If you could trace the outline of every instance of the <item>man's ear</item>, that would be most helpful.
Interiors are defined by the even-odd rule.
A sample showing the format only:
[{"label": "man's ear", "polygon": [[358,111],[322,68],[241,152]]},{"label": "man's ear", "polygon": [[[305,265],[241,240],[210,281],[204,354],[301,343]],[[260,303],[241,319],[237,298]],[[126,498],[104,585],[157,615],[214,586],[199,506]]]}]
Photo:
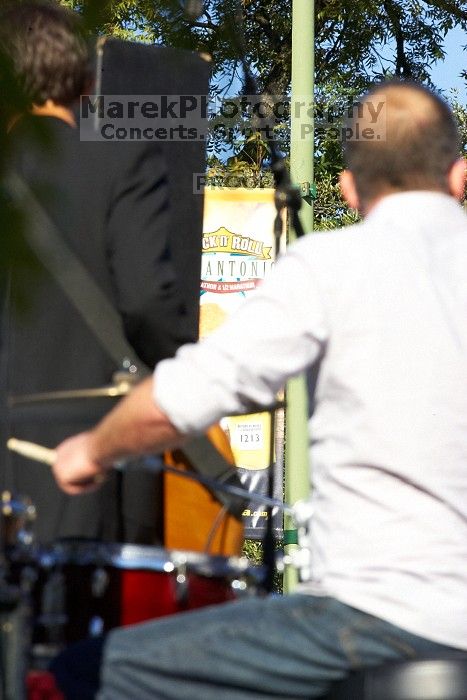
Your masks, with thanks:
[{"label": "man's ear", "polygon": [[462,200],[464,196],[464,191],[466,180],[466,166],[467,164],[464,158],[460,158],[452,166],[448,174],[448,185],[450,194],[458,200]]},{"label": "man's ear", "polygon": [[341,191],[343,196],[345,200],[352,209],[359,209],[360,203],[355,183],[354,177],[351,171],[345,170],[341,172],[339,179]]}]

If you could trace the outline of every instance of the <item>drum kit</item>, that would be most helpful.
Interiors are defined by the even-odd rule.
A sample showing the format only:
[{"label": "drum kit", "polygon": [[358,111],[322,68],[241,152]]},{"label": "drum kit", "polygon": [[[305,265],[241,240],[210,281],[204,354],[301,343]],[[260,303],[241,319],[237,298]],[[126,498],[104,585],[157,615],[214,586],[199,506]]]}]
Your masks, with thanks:
[{"label": "drum kit", "polygon": [[[242,557],[211,556],[191,551],[171,550],[143,545],[120,544],[72,540],[41,547],[17,542],[6,547],[5,556],[7,567],[6,581],[10,595],[16,588],[18,599],[29,606],[32,662],[37,665],[49,660],[68,644],[89,637],[100,635],[115,627],[138,623],[154,618],[230,600],[256,591],[261,576]],[[23,505],[14,517],[24,518]]]},{"label": "drum kit", "polygon": [[258,594],[262,572],[242,557],[212,556],[196,552],[166,549],[153,546],[109,543],[74,540],[57,542],[47,546],[36,545],[34,541],[35,507],[28,499],[20,499],[4,491],[1,502],[1,523],[3,539],[2,566],[0,582],[0,648],[3,657],[0,672],[4,686],[0,696],[4,700],[22,700],[26,697],[25,680],[29,672],[46,669],[50,661],[69,644],[86,638],[100,635],[116,627],[138,623],[183,611],[220,603],[243,596]]},{"label": "drum kit", "polygon": [[[179,549],[167,549],[153,546],[74,540],[59,541],[46,546],[36,542],[34,532],[36,509],[31,499],[5,491],[0,496],[0,675],[3,685],[0,689],[0,700],[21,700],[26,697],[25,678],[30,669],[45,669],[56,654],[71,643],[108,632],[112,628],[128,625],[179,612],[235,599],[241,596],[260,594],[263,575],[262,567],[254,566],[244,557],[215,555]],[[95,389],[30,395],[15,398],[10,401],[11,406],[29,409],[44,404],[80,403],[89,398],[118,398],[128,393],[130,386],[123,383]],[[8,448],[49,464],[53,458],[53,451],[13,439],[8,440]]]}]

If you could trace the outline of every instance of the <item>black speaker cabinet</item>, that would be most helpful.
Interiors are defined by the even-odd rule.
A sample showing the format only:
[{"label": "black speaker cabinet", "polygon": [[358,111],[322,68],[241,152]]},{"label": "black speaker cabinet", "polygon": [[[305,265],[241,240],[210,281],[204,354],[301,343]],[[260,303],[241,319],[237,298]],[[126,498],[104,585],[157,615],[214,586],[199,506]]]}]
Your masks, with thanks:
[{"label": "black speaker cabinet", "polygon": [[[132,43],[110,38],[98,40],[96,46],[96,94],[106,95],[191,96],[207,96],[209,89],[210,63],[197,53],[160,46]],[[194,193],[194,174],[205,173],[205,142],[201,140],[175,140],[161,141],[157,140],[157,144],[165,155],[168,167],[171,217],[170,229],[175,268],[178,274],[181,291],[185,299],[192,337],[197,337],[199,318],[199,294],[202,232],[203,198],[202,193]],[[152,141],[146,141],[148,149],[152,147]]]}]

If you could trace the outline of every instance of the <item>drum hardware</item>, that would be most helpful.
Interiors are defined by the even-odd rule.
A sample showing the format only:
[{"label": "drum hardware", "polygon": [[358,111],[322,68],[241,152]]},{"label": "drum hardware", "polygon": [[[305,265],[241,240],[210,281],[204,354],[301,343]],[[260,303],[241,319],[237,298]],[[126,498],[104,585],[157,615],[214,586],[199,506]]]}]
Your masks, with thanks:
[{"label": "drum hardware", "polygon": [[7,608],[0,607],[0,697],[4,700],[26,700],[27,695],[25,682],[28,664],[30,641],[30,610],[27,601],[18,596],[11,607]]},{"label": "drum hardware", "polygon": [[[102,553],[97,550],[95,561],[97,568],[91,573],[90,587],[91,597],[97,600],[102,599],[109,590],[110,582],[110,576],[103,564],[104,560]],[[106,622],[102,615],[95,614],[90,617],[87,629],[87,635],[92,638],[100,636],[106,631]]]},{"label": "drum hardware", "polygon": [[23,496],[14,496],[8,491],[2,491],[0,499],[0,512],[2,521],[1,530],[1,538],[4,548],[15,546],[24,547],[28,547],[32,545],[34,539],[33,530],[33,525],[36,518],[36,511],[35,507],[30,499]]},{"label": "drum hardware", "polygon": [[2,571],[0,578],[0,615],[2,611],[11,611],[17,606],[21,598],[19,587],[6,582],[5,578]]},{"label": "drum hardware", "polygon": [[302,583],[310,580],[311,554],[309,547],[300,547],[300,544],[297,549],[287,554],[281,553],[276,554],[276,568],[279,573],[284,573],[286,567],[289,566],[299,571],[299,581]]},{"label": "drum hardware", "polygon": [[7,402],[12,419],[18,424],[33,422],[37,424],[51,422],[76,421],[80,423],[97,422],[114,406],[116,402],[129,393],[136,382],[134,376],[128,371],[120,371],[113,375],[113,383],[103,386],[75,389],[51,391],[9,396]]},{"label": "drum hardware", "polygon": [[175,588],[175,595],[177,603],[183,608],[184,608],[188,605],[189,593],[186,563],[180,563],[176,565],[175,570],[176,574],[175,579],[176,583]]},{"label": "drum hardware", "polygon": [[27,596],[31,595],[38,578],[38,574],[36,569],[30,565],[26,565],[20,572],[19,585],[22,594]]},{"label": "drum hardware", "polygon": [[51,570],[44,585],[40,601],[40,612],[37,618],[37,624],[45,630],[45,635],[48,643],[59,645],[64,642],[64,628],[68,621],[65,598],[66,592],[66,582],[65,577],[62,571]]},{"label": "drum hardware", "polygon": [[287,565],[297,569],[300,582],[306,582],[311,579],[312,571],[312,553],[310,545],[310,527],[313,516],[313,507],[310,501],[301,500],[297,502],[291,509],[291,514],[297,529],[297,548],[291,551],[286,555],[280,553],[276,558],[276,567],[279,573],[283,573]]},{"label": "drum hardware", "polygon": [[99,598],[103,597],[107,590],[109,585],[109,576],[103,567],[98,567],[93,573],[91,583],[91,588],[92,594],[95,598]]},{"label": "drum hardware", "polygon": [[122,370],[114,373],[112,377],[112,384],[104,386],[69,390],[61,390],[20,395],[8,396],[8,406],[12,408],[17,406],[39,404],[60,401],[74,400],[78,399],[109,398],[119,398],[127,395],[136,384],[139,377],[129,371]]},{"label": "drum hardware", "polygon": [[96,615],[91,618],[89,622],[88,629],[88,636],[92,638],[92,637],[96,637],[100,636],[104,633],[105,629],[105,622],[103,618]]},{"label": "drum hardware", "polygon": [[240,595],[245,594],[248,590],[248,585],[247,581],[243,578],[234,578],[231,583],[231,587],[235,595]]}]

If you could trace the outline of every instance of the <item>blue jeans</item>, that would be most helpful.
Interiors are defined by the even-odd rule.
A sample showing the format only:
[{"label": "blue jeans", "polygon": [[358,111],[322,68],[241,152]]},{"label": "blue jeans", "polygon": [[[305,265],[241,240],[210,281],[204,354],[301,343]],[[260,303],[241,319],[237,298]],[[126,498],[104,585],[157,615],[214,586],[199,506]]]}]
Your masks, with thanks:
[{"label": "blue jeans", "polygon": [[345,677],[351,670],[392,661],[446,653],[453,649],[426,640],[328,597],[315,597],[298,594],[283,597],[253,598],[176,615],[111,632],[105,646],[99,700],[245,700],[281,698],[285,700],[320,697],[328,692],[332,683]]}]

